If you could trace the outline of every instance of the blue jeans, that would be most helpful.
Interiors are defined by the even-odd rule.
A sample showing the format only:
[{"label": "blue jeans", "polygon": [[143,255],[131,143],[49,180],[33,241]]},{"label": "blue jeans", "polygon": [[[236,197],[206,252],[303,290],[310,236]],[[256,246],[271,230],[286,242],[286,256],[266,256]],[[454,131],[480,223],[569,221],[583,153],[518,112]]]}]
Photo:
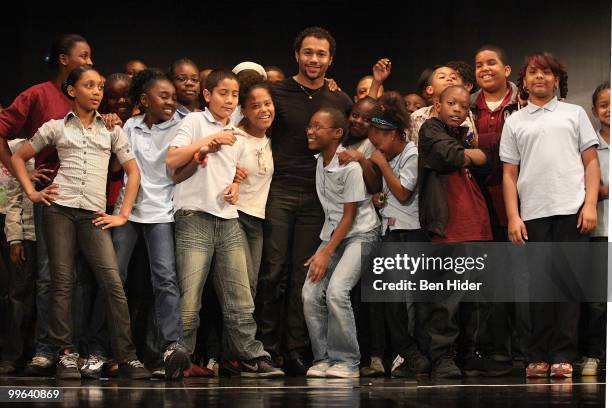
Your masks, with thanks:
[{"label": "blue jeans", "polygon": [[243,240],[243,244],[247,261],[247,266],[250,288],[253,299],[255,299],[259,272],[262,257],[263,245],[263,219],[258,218],[239,211],[239,217],[238,219],[242,234]]},{"label": "blue jeans", "polygon": [[223,219],[204,212],[188,210],[181,210],[176,213],[175,221],[176,256],[178,281],[181,297],[181,312],[185,345],[191,354],[194,350],[201,305],[202,291],[210,270],[211,260],[215,256],[215,268],[212,277],[215,288],[222,310],[224,325],[231,351],[241,359],[246,360],[270,356],[264,350],[261,342],[255,339],[257,327],[253,318],[254,305],[250,290],[246,258],[240,228],[237,219]]},{"label": "blue jeans", "polygon": [[[313,351],[314,363],[327,360],[332,364],[339,363],[345,363],[354,370],[358,369],[361,357],[357,339],[356,326],[350,298],[350,292],[360,279],[362,256],[371,256],[379,239],[378,229],[344,239],[336,249],[330,259],[325,276],[319,281],[314,283],[307,277],[302,290],[302,297],[304,305],[304,314],[309,333]],[[322,242],[319,249],[323,248],[328,242]]]},{"label": "blue jeans", "polygon": [[45,239],[44,240],[43,211],[44,205],[39,203],[34,203],[34,217],[36,240],[37,264],[36,295],[36,354],[54,358],[55,353],[53,347],[47,342],[48,326],[48,312],[50,292],[50,275],[48,255]]},{"label": "blue jeans", "polygon": [[[151,272],[151,278],[155,302],[155,315],[162,341],[161,348],[162,353],[170,345],[182,340],[182,325],[180,317],[180,295],[176,278],[174,238],[173,223],[159,223],[147,224],[128,221],[124,226],[112,230],[112,239],[118,262],[120,278],[125,283],[128,273],[128,268],[138,237],[142,232],[147,249]],[[108,335],[105,329],[105,317],[103,299],[99,293],[94,308],[91,329],[94,341],[89,345],[93,351],[107,355],[105,348],[108,343]]]}]

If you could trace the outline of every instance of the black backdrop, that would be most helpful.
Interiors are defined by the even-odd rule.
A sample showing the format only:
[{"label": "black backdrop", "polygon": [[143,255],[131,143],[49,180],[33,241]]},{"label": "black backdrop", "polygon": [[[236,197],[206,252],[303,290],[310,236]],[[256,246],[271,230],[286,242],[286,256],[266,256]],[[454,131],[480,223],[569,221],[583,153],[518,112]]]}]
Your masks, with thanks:
[{"label": "black backdrop", "polygon": [[392,58],[394,70],[386,88],[405,92],[414,89],[418,75],[426,67],[453,59],[463,59],[473,64],[473,53],[483,43],[495,43],[506,49],[516,74],[524,56],[531,51],[549,50],[566,62],[569,74],[569,100],[590,108],[589,97],[596,85],[610,77],[610,1],[589,1],[568,3],[548,1],[505,1],[471,2],[462,1],[382,2],[359,3],[352,1],[261,1],[245,3],[231,2],[189,1],[104,3],[64,1],[51,1],[39,4],[18,0],[9,13],[8,3],[4,3],[0,28],[2,52],[0,101],[5,107],[22,89],[48,78],[49,74],[42,62],[52,38],[59,33],[76,32],[86,37],[92,46],[94,63],[105,74],[120,71],[128,58],[143,58],[151,66],[166,67],[175,58],[187,56],[203,67],[231,68],[240,61],[251,60],[266,65],[277,65],[292,75],[296,69],[292,49],[294,36],[305,26],[318,25],[328,28],[337,39],[338,52],[329,73],[351,96],[358,77],[370,73],[372,64],[381,56]]}]

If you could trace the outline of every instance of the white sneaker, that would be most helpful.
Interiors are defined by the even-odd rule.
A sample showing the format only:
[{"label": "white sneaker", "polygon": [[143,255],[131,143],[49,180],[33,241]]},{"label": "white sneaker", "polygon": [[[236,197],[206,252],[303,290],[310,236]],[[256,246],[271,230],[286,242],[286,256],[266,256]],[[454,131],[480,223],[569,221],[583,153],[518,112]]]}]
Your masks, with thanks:
[{"label": "white sneaker", "polygon": [[330,367],[330,363],[326,360],[324,360],[317,363],[308,369],[307,373],[306,374],[307,377],[316,378],[325,378],[326,376],[326,372]]},{"label": "white sneaker", "polygon": [[398,354],[392,363],[391,372],[395,371],[404,361],[404,358]]},{"label": "white sneaker", "polygon": [[210,358],[206,366],[209,370],[213,371],[215,377],[219,377],[219,366],[218,361],[214,358]]},{"label": "white sneaker", "polygon": [[82,376],[92,379],[99,379],[104,366],[107,362],[107,358],[99,354],[93,353],[88,356],[88,358],[85,363],[80,369]]},{"label": "white sneaker", "polygon": [[596,376],[598,372],[599,359],[595,358],[590,358],[586,357],[583,359],[583,363],[581,373],[582,376]]},{"label": "white sneaker", "polygon": [[359,378],[360,376],[359,370],[350,368],[346,363],[337,363],[330,367],[326,372],[326,377],[349,378]]}]

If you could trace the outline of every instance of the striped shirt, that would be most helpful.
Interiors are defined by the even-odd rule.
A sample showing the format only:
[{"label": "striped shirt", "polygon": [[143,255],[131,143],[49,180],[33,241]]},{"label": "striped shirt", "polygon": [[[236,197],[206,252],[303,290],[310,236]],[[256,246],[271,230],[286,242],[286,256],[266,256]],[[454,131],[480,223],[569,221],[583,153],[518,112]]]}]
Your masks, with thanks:
[{"label": "striped shirt", "polygon": [[106,181],[111,153],[115,153],[121,165],[135,157],[125,135],[119,126],[115,126],[112,131],[107,130],[100,114],[96,112],[94,119],[88,128],[84,128],[79,118],[71,111],[63,119],[47,121],[30,140],[33,149],[37,153],[47,146],[54,145],[57,149],[60,162],[58,174],[54,181],[59,187],[56,203],[63,206],[94,211],[105,211],[106,205]]}]

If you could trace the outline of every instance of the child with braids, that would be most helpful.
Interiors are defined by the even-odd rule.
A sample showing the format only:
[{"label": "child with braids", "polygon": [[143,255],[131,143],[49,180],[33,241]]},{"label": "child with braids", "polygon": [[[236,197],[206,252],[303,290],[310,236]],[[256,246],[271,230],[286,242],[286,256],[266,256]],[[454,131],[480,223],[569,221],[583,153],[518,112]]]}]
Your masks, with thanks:
[{"label": "child with braids", "polygon": [[[586,113],[581,107],[557,100],[557,91],[563,100],[567,94],[567,74],[563,65],[551,53],[540,52],[527,56],[518,77],[518,86],[529,94],[528,105],[507,119],[503,128],[500,145],[500,157],[503,163],[503,192],[508,221],[508,237],[513,242],[586,242],[597,224],[597,207],[600,179],[600,172],[596,148],[599,141]],[[577,357],[578,324],[580,305],[574,302],[559,303],[530,303],[532,328],[528,342],[526,376],[531,377],[572,377],[573,363]]]}]

